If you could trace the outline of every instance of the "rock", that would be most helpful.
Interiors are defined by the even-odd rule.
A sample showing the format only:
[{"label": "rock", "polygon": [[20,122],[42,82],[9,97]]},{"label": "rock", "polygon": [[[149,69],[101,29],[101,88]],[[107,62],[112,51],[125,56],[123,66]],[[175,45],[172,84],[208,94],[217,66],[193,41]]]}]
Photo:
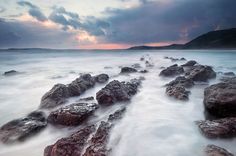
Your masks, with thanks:
[{"label": "rock", "polygon": [[142,68],[140,64],[138,63],[136,63],[134,64],[130,67],[135,68],[137,69]]},{"label": "rock", "polygon": [[79,156],[83,154],[84,147],[88,144],[88,140],[91,134],[96,131],[96,126],[94,125],[90,125],[92,126],[87,126],[78,131],[74,133],[70,136],[66,138],[63,138],[57,141],[56,143],[45,148],[44,152],[44,156]]},{"label": "rock", "polygon": [[126,109],[125,107],[123,108],[122,108],[116,111],[112,114],[109,115],[108,121],[110,122],[114,122],[121,119],[122,118],[124,113],[125,113]]},{"label": "rock", "polygon": [[189,88],[193,86],[194,85],[194,81],[192,79],[188,79],[183,76],[179,76],[174,80],[165,85],[168,86],[178,86],[176,85],[181,86],[182,86],[186,88]]},{"label": "rock", "polygon": [[182,57],[182,58],[179,59],[182,61],[186,61],[186,59]]},{"label": "rock", "polygon": [[227,81],[212,85],[206,88],[204,92],[204,105],[206,109],[209,113],[218,117],[236,117],[236,81],[233,79]]},{"label": "rock", "polygon": [[214,145],[208,145],[205,150],[205,152],[207,155],[208,156],[234,156],[234,155],[225,149]]},{"label": "rock", "polygon": [[197,65],[197,62],[193,60],[191,60],[182,65],[180,66],[186,67],[190,67],[195,65],[196,63]]},{"label": "rock", "polygon": [[175,98],[181,100],[188,100],[188,97],[190,92],[185,89],[185,87],[176,85],[177,86],[168,86],[166,89],[166,93],[167,95]]},{"label": "rock", "polygon": [[10,143],[18,141],[23,141],[34,134],[38,133],[41,130],[46,127],[47,123],[44,113],[40,111],[36,111],[31,113],[27,116],[27,117],[14,120],[11,121],[7,123],[0,128],[0,140],[4,143]]},{"label": "rock", "polygon": [[17,74],[18,72],[14,70],[10,70],[10,71],[3,72],[5,73],[3,75],[7,76],[11,76]]},{"label": "rock", "polygon": [[146,58],[142,57],[141,56],[140,61],[144,61],[145,59]]},{"label": "rock", "polygon": [[83,155],[84,156],[104,156],[108,155],[108,151],[109,152],[106,147],[109,138],[109,134],[113,125],[114,124],[110,124],[112,123],[102,121],[99,126],[96,132],[93,136],[90,141],[90,146],[88,147]]},{"label": "rock", "polygon": [[197,123],[201,131],[206,137],[211,138],[224,138],[235,137],[236,135],[236,118],[224,118],[222,119],[212,120],[198,121]]},{"label": "rock", "polygon": [[145,61],[146,68],[147,67],[153,67],[154,65],[148,61]]},{"label": "rock", "polygon": [[127,101],[129,101],[134,94],[136,94],[139,84],[140,86],[141,80],[135,79],[134,79],[130,81],[132,82],[126,82],[128,83],[122,82],[120,82],[116,80],[112,81],[99,91],[96,94],[96,98],[99,104],[104,105],[110,105],[116,102]]},{"label": "rock", "polygon": [[235,76],[235,73],[233,72],[225,72],[224,75],[227,76]]},{"label": "rock", "polygon": [[75,126],[80,124],[92,114],[98,107],[99,106],[95,103],[75,103],[70,105],[62,107],[50,113],[48,117],[48,122],[54,124],[58,124],[68,126]]},{"label": "rock", "polygon": [[173,65],[169,67],[168,67],[160,72],[160,76],[164,76],[169,77],[179,75],[183,73],[184,73],[184,71],[183,67],[179,66],[176,64]]},{"label": "rock", "polygon": [[102,74],[95,77],[93,77],[89,74],[85,74],[83,75],[82,75],[71,83],[67,85],[62,84],[58,84],[56,85],[42,97],[41,101],[40,108],[53,108],[60,105],[64,104],[69,97],[78,96],[85,92],[88,89],[94,86],[96,81],[100,83],[105,81],[106,79],[107,81],[107,76],[106,74]]},{"label": "rock", "polygon": [[205,82],[208,81],[208,80],[216,77],[216,72],[212,69],[213,68],[209,66],[197,65],[195,66],[193,66],[191,70],[186,73],[185,72],[186,78],[191,79],[194,81],[201,81]]},{"label": "rock", "polygon": [[98,83],[104,83],[108,81],[109,80],[109,76],[106,74],[100,74],[96,76],[95,77],[95,81]]},{"label": "rock", "polygon": [[67,86],[63,84],[56,84],[52,89],[45,94],[43,96],[41,100],[40,108],[52,108],[62,104],[66,102],[66,98],[69,98],[71,95],[69,90]]},{"label": "rock", "polygon": [[79,101],[91,101],[95,100],[93,96],[89,96],[91,97],[81,98],[80,97]]},{"label": "rock", "polygon": [[141,69],[140,73],[148,73],[148,70],[144,70],[146,69],[142,70]]},{"label": "rock", "polygon": [[133,68],[129,67],[122,67],[121,70],[120,74],[121,73],[132,73],[137,72],[137,70]]}]

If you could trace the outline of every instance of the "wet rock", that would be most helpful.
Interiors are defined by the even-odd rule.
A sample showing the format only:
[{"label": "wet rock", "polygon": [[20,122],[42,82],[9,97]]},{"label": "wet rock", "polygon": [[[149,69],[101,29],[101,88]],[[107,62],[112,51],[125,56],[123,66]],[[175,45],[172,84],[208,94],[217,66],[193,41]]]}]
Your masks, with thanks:
[{"label": "wet rock", "polygon": [[106,74],[100,74],[96,76],[95,77],[95,81],[98,83],[104,83],[108,81],[109,80],[109,76]]},{"label": "wet rock", "polygon": [[96,131],[96,126],[94,125],[90,125],[92,126],[87,126],[78,131],[74,133],[70,136],[65,138],[63,138],[57,141],[56,143],[45,148],[44,152],[44,156],[79,156],[83,154],[84,147],[88,144],[88,140],[91,134]]},{"label": "wet rock", "polygon": [[48,122],[54,124],[58,124],[68,126],[75,126],[80,124],[92,114],[98,107],[99,106],[95,103],[77,103],[62,107],[50,113],[48,117]]},{"label": "wet rock", "polygon": [[124,113],[125,113],[126,109],[125,107],[123,108],[122,108],[116,111],[112,114],[109,115],[108,121],[110,122],[114,122],[121,119],[122,118]]},{"label": "wet rock", "polygon": [[186,67],[190,67],[195,65],[196,63],[197,65],[197,62],[193,60],[191,60],[182,65],[180,66]]},{"label": "wet rock", "polygon": [[36,111],[31,113],[27,116],[27,117],[14,120],[11,121],[7,123],[0,128],[0,140],[4,143],[10,143],[18,141],[23,141],[34,134],[35,134],[41,130],[46,127],[47,123],[44,113],[40,111]]},{"label": "wet rock", "polygon": [[140,64],[138,63],[133,64],[131,67],[137,69],[142,68]]},{"label": "wet rock", "polygon": [[146,58],[142,57],[141,56],[140,61],[144,61],[145,59]]},{"label": "wet rock", "polygon": [[10,70],[10,71],[3,72],[5,73],[3,75],[7,76],[11,76],[17,74],[18,72],[14,70]]},{"label": "wet rock", "polygon": [[83,155],[84,156],[104,156],[108,155],[109,150],[107,150],[106,146],[109,138],[109,134],[113,125],[114,124],[110,124],[112,123],[102,121],[99,126],[96,132],[93,136],[90,141],[90,146],[88,147]]},{"label": "wet rock", "polygon": [[184,71],[183,67],[179,66],[176,64],[173,65],[169,67],[168,67],[160,72],[160,76],[164,76],[169,77],[179,75],[183,73],[184,73]]},{"label": "wet rock", "polygon": [[176,85],[177,86],[168,86],[166,89],[166,94],[171,97],[173,97],[180,100],[188,100],[188,95],[189,97],[190,92],[185,89],[185,87]]},{"label": "wet rock", "polygon": [[134,94],[136,94],[139,85],[140,85],[141,81],[142,80],[134,79],[129,82],[120,82],[116,80],[112,81],[99,91],[96,94],[96,98],[99,104],[104,105],[110,105],[116,102],[127,101],[129,101]]},{"label": "wet rock", "polygon": [[214,145],[208,145],[205,150],[205,151],[207,155],[208,156],[234,156],[234,155],[225,149]]},{"label": "wet rock", "polygon": [[121,70],[120,74],[121,73],[132,73],[137,72],[137,70],[133,68],[129,67],[122,67]]},{"label": "wet rock", "polygon": [[194,81],[191,79],[187,79],[187,78],[183,76],[179,76],[174,80],[165,85],[168,86],[178,86],[176,85],[181,86],[188,88],[192,87],[194,85]]},{"label": "wet rock", "polygon": [[222,119],[212,120],[198,121],[197,123],[201,131],[206,137],[211,138],[224,138],[235,137],[236,135],[236,118],[224,118]]},{"label": "wet rock", "polygon": [[98,75],[100,76],[93,77],[89,74],[86,74],[82,75],[71,83],[67,85],[59,84],[56,85],[42,97],[41,101],[40,108],[51,108],[64,104],[69,97],[78,96],[85,92],[88,89],[94,86],[95,84],[95,82],[103,82],[108,79],[107,78],[106,74],[102,75],[104,74]]},{"label": "wet rock", "polygon": [[179,59],[182,61],[186,61],[186,59],[182,57],[182,58]]},{"label": "wet rock", "polygon": [[190,71],[189,71],[185,74],[186,76],[186,78],[191,79],[194,81],[201,81],[205,82],[208,81],[208,80],[216,77],[216,72],[212,69],[213,68],[209,66],[197,65],[195,66],[193,66]]},{"label": "wet rock", "polygon": [[145,61],[146,68],[147,67],[153,67],[154,66],[151,62],[147,61]]},{"label": "wet rock", "polygon": [[109,66],[105,66],[104,69],[111,69],[113,68]]},{"label": "wet rock", "polygon": [[236,78],[234,79],[229,79],[224,82],[212,85],[206,88],[204,92],[204,104],[207,111],[213,115],[217,116],[218,117],[236,117]]}]

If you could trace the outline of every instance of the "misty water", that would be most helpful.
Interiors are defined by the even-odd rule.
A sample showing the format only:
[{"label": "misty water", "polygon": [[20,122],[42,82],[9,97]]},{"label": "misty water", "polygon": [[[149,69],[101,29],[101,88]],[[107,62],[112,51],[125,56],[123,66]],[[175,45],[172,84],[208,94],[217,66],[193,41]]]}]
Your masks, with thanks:
[{"label": "misty water", "polygon": [[[109,108],[96,111],[93,118],[88,122],[96,123],[106,119],[109,115],[120,107],[126,106],[127,110],[121,121],[112,129],[108,146],[113,149],[111,153],[112,156],[152,156],[156,155],[169,156],[204,156],[203,150],[206,145],[213,144],[223,147],[236,154],[235,146],[236,144],[236,139],[218,139],[210,140],[205,138],[199,131],[194,121],[205,119],[203,103],[203,94],[204,88],[211,84],[218,82],[221,76],[219,73],[216,79],[210,81],[209,84],[197,84],[191,90],[190,100],[186,102],[176,100],[166,96],[164,85],[173,79],[159,77],[160,68],[175,64],[163,56],[168,56],[180,58],[184,57],[188,60],[196,60],[198,63],[212,66],[216,72],[227,72],[231,71],[236,72],[236,51],[216,50],[202,50],[170,51],[166,50],[160,51],[74,51],[61,50],[59,51],[53,50],[27,50],[17,51],[12,50],[10,51],[0,51],[0,58],[0,126],[11,120],[23,117],[39,107],[41,97],[57,83],[68,84],[80,75],[80,73],[90,73],[94,75],[101,73],[106,73],[111,77],[110,81],[115,79],[120,80],[129,80],[136,77],[144,76],[145,80],[143,81],[138,93],[133,97],[130,103],[120,103]],[[0,156],[42,156],[44,148],[61,138],[69,135],[83,126],[73,127],[63,127],[48,125],[45,129],[38,134],[22,142],[11,145],[6,145],[0,144]],[[146,69],[150,71],[145,74],[138,73],[127,75],[119,75],[120,70],[120,66],[130,66],[135,63],[140,63],[145,69],[145,64],[139,60],[143,56],[149,58],[154,64],[153,68],[147,67]],[[72,103],[82,97],[95,96],[97,91],[106,85],[97,85],[93,88],[88,90],[80,97],[71,98],[67,104]],[[20,72],[18,74],[10,76],[3,76],[2,73],[9,70],[15,70]],[[182,64],[186,61],[178,61],[177,64]]]}]

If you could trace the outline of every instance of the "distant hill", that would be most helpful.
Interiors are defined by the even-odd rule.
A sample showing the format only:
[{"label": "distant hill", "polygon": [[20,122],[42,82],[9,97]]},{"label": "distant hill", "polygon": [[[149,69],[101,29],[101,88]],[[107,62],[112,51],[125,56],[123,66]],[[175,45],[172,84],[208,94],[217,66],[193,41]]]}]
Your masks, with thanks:
[{"label": "distant hill", "polygon": [[198,37],[187,43],[182,45],[180,44],[175,44],[167,46],[137,46],[129,48],[129,50],[149,50],[168,49],[236,49],[236,28],[231,28],[233,29],[229,29],[214,31],[209,32]]}]

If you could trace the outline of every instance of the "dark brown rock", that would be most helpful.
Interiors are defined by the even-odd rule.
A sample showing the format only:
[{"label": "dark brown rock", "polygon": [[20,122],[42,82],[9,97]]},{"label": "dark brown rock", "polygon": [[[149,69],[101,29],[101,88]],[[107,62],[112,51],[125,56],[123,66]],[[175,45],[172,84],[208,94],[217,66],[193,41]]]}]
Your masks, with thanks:
[{"label": "dark brown rock", "polygon": [[190,68],[192,69],[185,74],[186,76],[186,78],[191,79],[194,81],[201,81],[205,82],[216,77],[216,72],[212,69],[213,68],[209,66],[197,65]]},{"label": "dark brown rock", "polygon": [[87,126],[78,131],[74,133],[70,136],[65,138],[63,138],[57,141],[56,143],[45,148],[44,152],[44,156],[79,156],[83,154],[84,147],[88,144],[88,140],[91,134],[96,131],[96,126],[94,125],[90,125],[92,126]]},{"label": "dark brown rock", "polygon": [[96,98],[99,104],[106,105],[110,105],[116,102],[127,101],[129,101],[134,94],[136,94],[139,84],[140,86],[141,81],[137,79],[134,79],[129,82],[120,82],[116,80],[113,81],[106,85],[106,86],[96,93]]},{"label": "dark brown rock", "polygon": [[166,94],[171,97],[173,97],[180,100],[188,100],[188,95],[189,97],[190,92],[185,89],[185,87],[176,85],[177,86],[168,86],[166,89]]},{"label": "dark brown rock", "polygon": [[179,66],[176,64],[173,65],[169,67],[168,67],[160,72],[160,76],[172,77],[173,76],[179,75],[184,73],[184,71],[183,67]]},{"label": "dark brown rock", "polygon": [[207,111],[213,115],[217,116],[218,117],[236,117],[236,79],[229,79],[224,82],[212,85],[206,88],[204,92],[204,104]]},{"label": "dark brown rock", "polygon": [[50,113],[48,117],[48,122],[53,124],[57,124],[69,126],[75,126],[80,124],[92,114],[98,107],[99,106],[95,103],[77,103],[62,107]]},{"label": "dark brown rock", "polygon": [[197,123],[201,131],[206,137],[211,138],[224,138],[235,137],[236,135],[236,118],[224,118],[222,119],[212,120],[198,121]]},{"label": "dark brown rock", "polygon": [[168,86],[178,86],[176,85],[181,86],[188,88],[192,87],[194,85],[194,81],[191,79],[189,79],[183,76],[179,76],[174,80],[165,85]]},{"label": "dark brown rock", "polygon": [[44,113],[40,111],[36,111],[31,113],[27,116],[27,117],[14,120],[11,121],[7,123],[0,128],[0,140],[4,143],[10,143],[18,141],[23,141],[34,134],[38,133],[41,130],[46,127],[47,123]]},{"label": "dark brown rock", "polygon": [[234,155],[225,149],[214,145],[208,145],[205,150],[205,151],[207,155],[208,156],[234,156]]}]

